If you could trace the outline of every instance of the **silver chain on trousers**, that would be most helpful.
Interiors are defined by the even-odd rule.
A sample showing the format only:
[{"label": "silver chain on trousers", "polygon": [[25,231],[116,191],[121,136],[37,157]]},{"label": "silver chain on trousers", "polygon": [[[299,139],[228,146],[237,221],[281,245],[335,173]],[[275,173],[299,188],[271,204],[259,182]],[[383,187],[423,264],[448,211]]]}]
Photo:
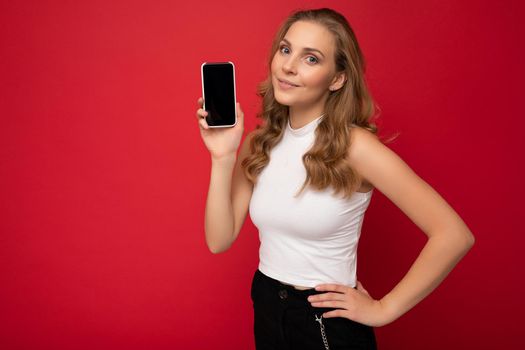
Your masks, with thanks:
[{"label": "silver chain on trousers", "polygon": [[318,319],[317,314],[315,314],[316,320],[318,323],[319,321],[322,336],[323,338],[323,340],[326,350],[329,350],[329,347],[327,339],[325,332],[325,329],[323,324],[322,321],[323,316],[321,315],[320,319],[319,317]]}]

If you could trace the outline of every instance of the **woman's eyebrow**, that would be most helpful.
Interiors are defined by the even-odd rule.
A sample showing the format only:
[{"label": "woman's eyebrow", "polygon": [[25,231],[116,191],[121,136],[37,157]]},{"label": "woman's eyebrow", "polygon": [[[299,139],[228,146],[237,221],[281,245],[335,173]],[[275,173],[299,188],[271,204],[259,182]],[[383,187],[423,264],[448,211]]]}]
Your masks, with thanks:
[{"label": "woman's eyebrow", "polygon": [[[319,50],[314,48],[305,47],[304,49],[303,47],[303,51],[307,51],[310,52],[312,51],[317,52],[324,57],[325,57],[323,53]],[[291,46],[291,43],[286,39],[284,38],[281,40]]]}]

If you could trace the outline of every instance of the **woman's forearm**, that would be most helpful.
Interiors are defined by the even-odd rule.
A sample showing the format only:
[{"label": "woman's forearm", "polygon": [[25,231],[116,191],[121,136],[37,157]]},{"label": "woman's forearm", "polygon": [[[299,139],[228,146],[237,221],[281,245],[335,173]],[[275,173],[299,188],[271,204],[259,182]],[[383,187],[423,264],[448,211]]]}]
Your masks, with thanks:
[{"label": "woman's forearm", "polygon": [[455,234],[440,234],[431,236],[421,251],[418,257],[402,280],[387,294],[379,301],[386,312],[388,320],[386,323],[390,323],[408,311],[433,291],[438,286],[454,267],[470,249],[474,243],[473,235],[470,233],[461,235]]},{"label": "woman's forearm", "polygon": [[212,158],[212,165],[210,181],[205,211],[205,234],[206,242],[211,252],[215,253],[219,253],[228,249],[231,246],[234,227],[234,220],[231,196],[232,174],[236,161],[236,154],[219,159]]}]

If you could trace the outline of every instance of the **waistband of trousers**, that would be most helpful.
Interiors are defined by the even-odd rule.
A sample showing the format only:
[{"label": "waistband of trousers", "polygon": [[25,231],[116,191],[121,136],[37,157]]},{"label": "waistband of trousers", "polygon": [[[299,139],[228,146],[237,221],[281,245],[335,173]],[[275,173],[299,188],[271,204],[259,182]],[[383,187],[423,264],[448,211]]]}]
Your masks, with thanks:
[{"label": "waistband of trousers", "polygon": [[258,269],[257,268],[256,273],[258,274],[262,277],[267,280],[267,282],[275,286],[275,288],[284,289],[285,289],[289,292],[293,293],[298,296],[305,298],[306,298],[311,295],[326,293],[326,291],[318,291],[313,288],[302,290],[297,289],[293,286],[292,285],[284,284],[278,280],[268,276],[263,273]]}]

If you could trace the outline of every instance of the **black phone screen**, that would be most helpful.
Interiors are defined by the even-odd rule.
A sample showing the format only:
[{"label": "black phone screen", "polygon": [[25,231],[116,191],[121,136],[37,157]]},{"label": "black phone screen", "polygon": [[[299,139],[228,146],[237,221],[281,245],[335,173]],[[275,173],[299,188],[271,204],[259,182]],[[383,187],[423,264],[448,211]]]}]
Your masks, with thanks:
[{"label": "black phone screen", "polygon": [[208,113],[206,120],[209,126],[232,126],[236,123],[235,110],[235,95],[234,72],[234,67],[232,63],[228,62],[218,62],[216,63],[204,63],[202,66],[202,76],[204,104],[204,108]]}]

